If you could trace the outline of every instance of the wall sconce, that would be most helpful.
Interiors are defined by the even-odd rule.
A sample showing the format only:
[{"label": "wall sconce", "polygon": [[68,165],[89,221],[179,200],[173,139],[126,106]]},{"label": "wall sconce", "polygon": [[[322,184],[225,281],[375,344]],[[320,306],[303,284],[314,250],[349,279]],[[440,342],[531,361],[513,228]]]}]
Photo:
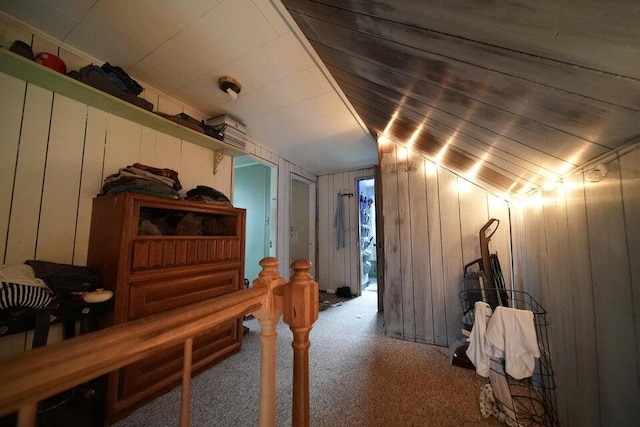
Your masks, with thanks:
[{"label": "wall sconce", "polygon": [[606,176],[607,170],[604,164],[596,164],[591,170],[587,171],[586,176],[585,174],[586,179],[590,182],[600,182]]},{"label": "wall sconce", "polygon": [[227,93],[229,97],[233,100],[237,99],[238,95],[241,90],[241,84],[237,80],[232,77],[227,76],[223,76],[218,79],[218,83],[220,90]]}]

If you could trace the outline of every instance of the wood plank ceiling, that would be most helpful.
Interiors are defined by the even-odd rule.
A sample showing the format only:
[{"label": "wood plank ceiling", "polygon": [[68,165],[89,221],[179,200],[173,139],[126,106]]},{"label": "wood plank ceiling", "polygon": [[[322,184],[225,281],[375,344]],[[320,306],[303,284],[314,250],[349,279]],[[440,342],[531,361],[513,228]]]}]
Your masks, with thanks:
[{"label": "wood plank ceiling", "polygon": [[284,5],[373,135],[386,137],[493,191],[511,195],[528,191],[571,171],[587,168],[599,158],[638,139],[640,129],[640,8],[635,1],[566,1],[560,2],[504,1],[344,0],[283,0]]}]

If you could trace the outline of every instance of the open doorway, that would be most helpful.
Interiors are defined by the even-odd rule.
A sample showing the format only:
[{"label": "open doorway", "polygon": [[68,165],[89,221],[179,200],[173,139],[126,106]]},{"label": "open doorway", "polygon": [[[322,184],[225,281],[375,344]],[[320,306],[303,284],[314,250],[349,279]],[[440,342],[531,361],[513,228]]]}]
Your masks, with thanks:
[{"label": "open doorway", "polygon": [[274,243],[275,239],[275,203],[275,178],[278,174],[273,171],[275,166],[265,164],[250,156],[242,156],[234,158],[234,181],[233,202],[234,206],[246,209],[245,275],[250,282],[257,278],[261,270],[259,263],[262,258],[275,255]]},{"label": "open doorway", "polygon": [[357,181],[359,201],[358,206],[359,230],[360,272],[360,288],[363,292],[378,292],[378,276],[377,278],[378,267],[376,249],[376,239],[375,178],[364,178]]}]

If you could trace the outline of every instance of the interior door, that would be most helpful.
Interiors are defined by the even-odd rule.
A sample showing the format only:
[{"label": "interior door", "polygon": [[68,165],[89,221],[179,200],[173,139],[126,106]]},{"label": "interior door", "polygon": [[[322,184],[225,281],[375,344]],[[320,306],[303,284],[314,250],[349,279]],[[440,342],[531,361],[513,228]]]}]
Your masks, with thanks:
[{"label": "interior door", "polygon": [[298,176],[292,174],[291,179],[290,227],[289,246],[289,265],[294,261],[298,259],[306,259],[310,261],[315,265],[315,183]]}]

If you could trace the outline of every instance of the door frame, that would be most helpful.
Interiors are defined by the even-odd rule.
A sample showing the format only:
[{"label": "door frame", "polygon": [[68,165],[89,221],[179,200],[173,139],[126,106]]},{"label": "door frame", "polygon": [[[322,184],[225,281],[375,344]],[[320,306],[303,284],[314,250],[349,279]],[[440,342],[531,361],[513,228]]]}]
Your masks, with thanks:
[{"label": "door frame", "polygon": [[374,174],[375,184],[374,188],[375,202],[375,214],[376,242],[377,272],[377,281],[378,312],[384,312],[384,300],[385,280],[384,282],[386,264],[384,256],[384,243],[383,214],[383,201],[381,187],[382,178],[381,169],[379,165],[374,166]]},{"label": "door frame", "polygon": [[269,256],[275,257],[277,249],[277,206],[276,202],[278,171],[278,165],[250,154],[239,157],[251,159],[239,165],[237,163],[238,158],[233,158],[233,171],[231,189],[235,190],[235,172],[237,168],[247,167],[258,164],[264,166],[270,170],[269,197],[268,206],[266,207],[268,226],[267,228],[268,232],[265,238]]}]

